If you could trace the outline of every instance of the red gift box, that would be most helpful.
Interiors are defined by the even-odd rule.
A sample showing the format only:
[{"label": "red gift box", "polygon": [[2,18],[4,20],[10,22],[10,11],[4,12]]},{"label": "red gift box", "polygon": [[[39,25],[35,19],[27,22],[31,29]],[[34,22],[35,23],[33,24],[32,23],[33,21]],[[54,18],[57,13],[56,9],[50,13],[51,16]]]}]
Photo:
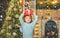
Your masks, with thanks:
[{"label": "red gift box", "polygon": [[31,15],[33,15],[33,10],[24,10],[24,16]]}]

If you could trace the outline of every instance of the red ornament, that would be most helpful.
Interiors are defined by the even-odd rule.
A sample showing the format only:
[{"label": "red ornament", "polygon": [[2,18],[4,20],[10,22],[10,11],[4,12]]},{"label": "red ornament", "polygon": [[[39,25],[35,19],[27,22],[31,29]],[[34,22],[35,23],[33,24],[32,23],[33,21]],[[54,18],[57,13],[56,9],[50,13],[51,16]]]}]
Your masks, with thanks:
[{"label": "red ornament", "polygon": [[24,16],[31,15],[33,15],[33,11],[31,10],[25,10],[24,12]]}]

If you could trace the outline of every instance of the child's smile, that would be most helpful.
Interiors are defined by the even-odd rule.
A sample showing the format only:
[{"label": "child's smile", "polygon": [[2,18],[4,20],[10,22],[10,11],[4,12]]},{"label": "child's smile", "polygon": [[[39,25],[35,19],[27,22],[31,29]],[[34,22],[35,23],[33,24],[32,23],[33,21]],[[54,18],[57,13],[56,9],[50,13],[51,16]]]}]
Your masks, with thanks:
[{"label": "child's smile", "polygon": [[28,23],[32,22],[31,21],[31,17],[30,16],[26,16],[25,18],[25,22]]}]

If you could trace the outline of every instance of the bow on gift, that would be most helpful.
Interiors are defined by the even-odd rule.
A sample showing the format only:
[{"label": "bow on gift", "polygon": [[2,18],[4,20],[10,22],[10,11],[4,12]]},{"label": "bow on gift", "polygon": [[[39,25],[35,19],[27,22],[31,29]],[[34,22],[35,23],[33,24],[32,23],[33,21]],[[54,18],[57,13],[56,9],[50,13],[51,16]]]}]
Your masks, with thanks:
[{"label": "bow on gift", "polygon": [[33,15],[33,10],[24,10],[24,16],[31,15]]}]

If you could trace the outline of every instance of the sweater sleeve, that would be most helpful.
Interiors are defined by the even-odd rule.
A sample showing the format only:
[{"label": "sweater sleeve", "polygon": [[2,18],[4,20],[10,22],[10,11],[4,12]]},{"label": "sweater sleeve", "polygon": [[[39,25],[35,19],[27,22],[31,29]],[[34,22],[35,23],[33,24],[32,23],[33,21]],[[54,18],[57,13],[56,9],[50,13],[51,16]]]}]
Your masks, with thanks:
[{"label": "sweater sleeve", "polygon": [[23,24],[24,23],[23,18],[24,15],[23,12],[19,18],[21,24]]},{"label": "sweater sleeve", "polygon": [[33,16],[33,20],[32,24],[34,24],[35,25],[38,19],[38,18],[34,12]]},{"label": "sweater sleeve", "polygon": [[20,32],[23,32],[23,30],[21,26],[20,27]]}]

